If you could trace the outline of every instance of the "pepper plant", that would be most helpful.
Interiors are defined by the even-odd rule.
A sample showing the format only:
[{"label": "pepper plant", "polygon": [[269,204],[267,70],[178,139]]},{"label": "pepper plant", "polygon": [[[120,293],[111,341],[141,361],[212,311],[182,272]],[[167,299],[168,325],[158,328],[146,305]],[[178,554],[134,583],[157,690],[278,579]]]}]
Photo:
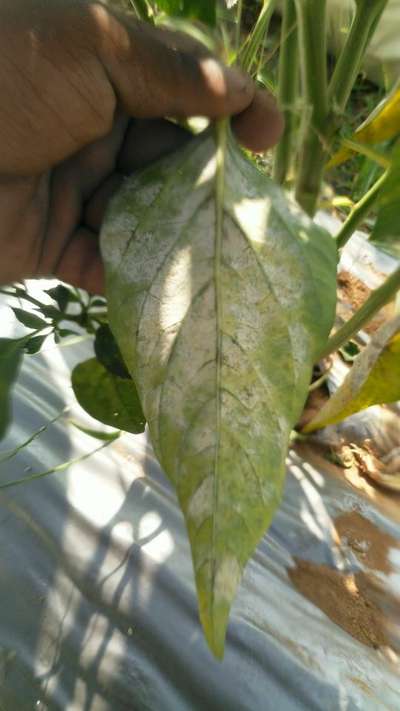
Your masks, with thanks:
[{"label": "pepper plant", "polygon": [[[221,659],[230,609],[246,563],[271,521],[280,500],[291,433],[299,419],[307,397],[314,365],[352,338],[400,288],[400,267],[373,293],[355,315],[333,334],[338,253],[372,209],[377,215],[371,239],[396,256],[400,251],[400,151],[396,141],[400,132],[400,89],[396,86],[370,118],[349,138],[343,139],[344,111],[373,33],[388,0],[356,0],[353,21],[341,53],[333,64],[327,60],[326,0],[283,0],[277,79],[272,85],[285,118],[285,129],[270,170],[238,147],[226,120],[221,120],[193,138],[183,149],[127,179],[112,200],[102,229],[101,244],[107,283],[107,303],[85,299],[65,286],[50,295],[58,304],[52,310],[33,303],[40,316],[15,312],[31,333],[17,341],[3,338],[0,344],[2,431],[6,429],[10,385],[16,376],[22,352],[34,353],[51,330],[59,339],[70,334],[59,324],[68,319],[94,333],[95,358],[76,366],[71,379],[78,402],[96,419],[125,431],[142,432],[146,421],[155,453],[176,490],[190,539],[201,621],[210,649]],[[248,9],[244,0],[129,0],[138,19],[194,32],[226,60],[236,63],[272,89],[265,43],[276,2],[270,0],[259,3],[254,25],[247,30]],[[328,409],[308,425],[308,432],[371,404],[400,399],[398,346],[400,327],[398,316],[357,359],[351,380]],[[355,153],[365,154],[380,167],[377,180],[354,206],[335,237],[314,222],[327,170]],[[22,285],[6,288],[8,294],[30,300]],[[386,371],[395,375],[387,381]]]}]

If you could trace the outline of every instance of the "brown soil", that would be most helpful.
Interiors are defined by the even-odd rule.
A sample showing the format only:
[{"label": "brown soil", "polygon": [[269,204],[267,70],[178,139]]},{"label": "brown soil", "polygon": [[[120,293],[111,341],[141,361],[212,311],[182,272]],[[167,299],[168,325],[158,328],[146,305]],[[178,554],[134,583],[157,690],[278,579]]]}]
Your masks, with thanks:
[{"label": "brown soil", "polygon": [[[338,305],[339,315],[346,320],[349,315],[347,311],[348,305],[350,305],[352,314],[359,309],[371,293],[371,289],[359,279],[346,270],[342,270],[338,275]],[[387,306],[383,307],[371,322],[364,327],[365,332],[372,333],[376,331],[390,316],[392,311],[392,307],[389,303]]]},{"label": "brown soil", "polygon": [[384,573],[389,574],[392,570],[388,557],[389,550],[393,548],[400,549],[400,542],[389,534],[384,532],[368,519],[363,516],[357,511],[350,511],[342,514],[335,519],[335,524],[336,530],[340,538],[341,545],[349,547],[363,564],[372,570],[380,571]]},{"label": "brown soil", "polygon": [[349,574],[343,573],[330,567],[295,558],[296,568],[287,570],[291,581],[298,591],[325,613],[332,621],[364,645],[376,649],[382,647],[391,646],[386,632],[385,617],[370,594],[367,576],[363,573]]}]

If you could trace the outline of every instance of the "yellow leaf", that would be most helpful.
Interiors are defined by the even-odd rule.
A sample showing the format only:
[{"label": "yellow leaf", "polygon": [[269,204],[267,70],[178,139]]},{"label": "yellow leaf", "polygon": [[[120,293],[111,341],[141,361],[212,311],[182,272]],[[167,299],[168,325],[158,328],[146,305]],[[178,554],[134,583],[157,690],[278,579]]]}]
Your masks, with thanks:
[{"label": "yellow leaf", "polygon": [[339,422],[353,414],[376,404],[390,403],[400,399],[400,315],[396,317],[382,326],[373,336],[369,344],[357,358],[342,384],[320,411],[304,428],[303,433],[309,433],[325,426]]},{"label": "yellow leaf", "polygon": [[[351,138],[358,143],[365,144],[376,144],[392,138],[400,133],[400,84],[398,83],[391,93],[383,99],[366,120],[360,126],[354,133]],[[327,169],[337,166],[349,159],[355,153],[349,147],[341,147],[338,152],[333,155],[327,165]]]}]

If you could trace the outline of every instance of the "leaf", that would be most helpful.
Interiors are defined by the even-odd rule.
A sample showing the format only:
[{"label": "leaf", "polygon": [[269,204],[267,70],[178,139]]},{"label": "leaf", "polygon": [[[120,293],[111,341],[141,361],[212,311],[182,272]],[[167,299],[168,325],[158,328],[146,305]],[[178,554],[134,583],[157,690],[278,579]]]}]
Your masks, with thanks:
[{"label": "leaf", "polygon": [[26,341],[25,348],[24,346],[25,353],[30,354],[28,355],[33,355],[39,352],[44,342],[48,336],[48,334],[42,335],[35,336]]},{"label": "leaf", "polygon": [[308,423],[303,432],[308,433],[325,426],[339,422],[353,414],[376,404],[390,403],[400,399],[400,317],[396,317],[382,326],[372,337],[369,343],[355,360],[351,369],[342,384],[314,418]]},{"label": "leaf", "polygon": [[337,254],[332,238],[312,222],[230,142],[225,156],[210,134],[194,140],[186,148],[127,180],[112,201],[103,226],[101,242],[106,271],[110,322],[125,361],[136,382],[155,451],[164,470],[176,489],[190,537],[202,624],[209,644],[216,656],[222,656],[229,612],[244,566],[270,523],[281,496],[289,436],[307,395],[314,356],[327,338],[335,313]]},{"label": "leaf", "polygon": [[115,440],[122,434],[118,431],[111,432],[106,432],[85,427],[76,422],[69,420],[70,424],[72,424],[75,428],[79,430],[85,434],[101,441],[110,441],[110,442]]},{"label": "leaf", "polygon": [[17,377],[23,354],[25,339],[16,339],[0,338],[0,439],[4,436],[10,420],[10,396],[12,386]]},{"label": "leaf", "polygon": [[131,377],[123,361],[120,350],[108,325],[104,324],[99,327],[96,332],[94,344],[95,353],[98,360],[109,372],[122,378],[129,379]]},{"label": "leaf", "polygon": [[46,328],[50,325],[48,323],[33,313],[19,308],[12,308],[15,315],[19,322],[23,324],[25,327],[37,330],[40,329]]},{"label": "leaf", "polygon": [[379,199],[377,219],[370,239],[377,247],[386,251],[396,258],[400,259],[400,140],[396,145],[393,155],[392,162]]},{"label": "leaf", "polygon": [[51,305],[42,305],[40,308],[40,312],[47,318],[49,318],[54,321],[57,321],[62,320],[63,316],[59,309]]},{"label": "leaf", "polygon": [[110,373],[94,358],[77,365],[72,372],[72,385],[74,393],[81,407],[90,415],[104,424],[135,434],[143,432],[145,428],[145,420],[138,397],[135,385],[132,380],[125,380]]},{"label": "leaf", "polygon": [[60,338],[63,338],[71,336],[78,336],[79,338],[80,334],[78,332],[70,329],[59,329],[58,328],[57,333]]},{"label": "leaf", "polygon": [[96,297],[90,300],[90,308],[97,307],[106,307],[107,303],[105,298],[101,297]]},{"label": "leaf", "polygon": [[[354,141],[363,144],[377,144],[393,138],[400,133],[400,84],[397,84],[390,94],[382,100],[366,120],[360,126],[351,137]],[[351,148],[343,147],[331,158],[327,165],[327,170],[341,164],[350,158],[354,154]]]},{"label": "leaf", "polygon": [[67,287],[61,284],[54,287],[45,291],[51,298],[55,300],[60,310],[64,313],[68,304],[72,301],[77,302],[78,300],[75,294]]}]

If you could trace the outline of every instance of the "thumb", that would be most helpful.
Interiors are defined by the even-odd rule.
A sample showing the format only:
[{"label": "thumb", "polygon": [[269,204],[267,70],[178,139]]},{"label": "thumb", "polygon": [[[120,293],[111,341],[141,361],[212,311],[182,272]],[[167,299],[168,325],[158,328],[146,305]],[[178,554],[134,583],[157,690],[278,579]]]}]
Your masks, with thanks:
[{"label": "thumb", "polygon": [[251,104],[255,91],[255,87],[250,77],[238,69],[226,67],[197,42],[185,36],[138,22],[128,17],[111,14],[104,6],[95,4],[90,8],[95,22],[95,37],[97,53],[113,86],[117,98],[127,113],[138,118],[154,118],[166,116],[182,117],[199,115],[216,118],[242,112]]}]

